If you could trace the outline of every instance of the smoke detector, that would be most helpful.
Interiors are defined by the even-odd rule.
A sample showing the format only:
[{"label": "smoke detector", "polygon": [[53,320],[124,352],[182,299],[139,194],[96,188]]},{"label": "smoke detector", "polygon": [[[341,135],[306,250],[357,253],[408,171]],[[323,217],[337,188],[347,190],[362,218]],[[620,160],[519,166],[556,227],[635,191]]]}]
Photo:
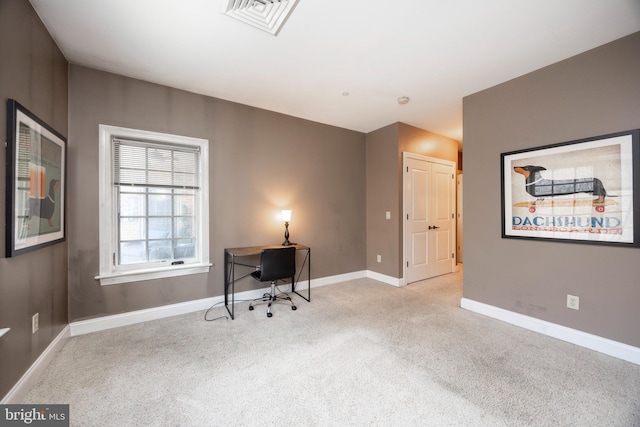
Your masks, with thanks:
[{"label": "smoke detector", "polygon": [[267,32],[276,36],[295,6],[298,0],[222,0],[221,8],[221,12],[227,15],[259,29]]},{"label": "smoke detector", "polygon": [[409,103],[410,99],[410,98],[406,96],[402,96],[397,99],[398,104],[403,105]]}]

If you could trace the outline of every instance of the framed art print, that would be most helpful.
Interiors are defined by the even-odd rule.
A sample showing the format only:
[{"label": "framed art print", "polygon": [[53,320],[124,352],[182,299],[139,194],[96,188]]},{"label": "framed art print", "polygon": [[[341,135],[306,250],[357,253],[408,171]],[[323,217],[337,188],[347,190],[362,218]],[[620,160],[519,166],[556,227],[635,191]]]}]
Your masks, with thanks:
[{"label": "framed art print", "polygon": [[6,256],[11,257],[65,240],[66,141],[64,137],[14,100],[9,99],[7,103],[7,151]]},{"label": "framed art print", "polygon": [[555,240],[569,242],[603,244],[640,247],[640,204],[639,129],[501,154],[502,196],[502,238],[517,238]]}]

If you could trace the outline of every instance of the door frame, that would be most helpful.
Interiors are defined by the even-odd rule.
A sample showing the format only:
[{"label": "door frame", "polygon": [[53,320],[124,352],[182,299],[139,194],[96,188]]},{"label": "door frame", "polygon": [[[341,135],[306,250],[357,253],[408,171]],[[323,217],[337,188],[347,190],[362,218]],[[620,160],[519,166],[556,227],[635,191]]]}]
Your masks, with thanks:
[{"label": "door frame", "polygon": [[457,180],[456,215],[456,230],[457,234],[456,241],[457,242],[456,249],[456,254],[457,264],[462,264],[463,262],[463,216],[463,173],[459,169],[457,176]]},{"label": "door frame", "polygon": [[[401,246],[402,254],[402,274],[401,286],[407,285],[407,253],[406,249],[407,229],[407,217],[408,213],[406,208],[405,193],[405,189],[407,176],[404,172],[406,165],[408,159],[413,159],[450,166],[454,175],[454,183],[451,187],[451,192],[450,196],[452,201],[456,203],[456,185],[457,179],[455,178],[456,170],[456,163],[452,161],[430,157],[408,152],[402,152],[402,195],[401,199],[402,207],[402,242]],[[455,271],[457,259],[457,249],[456,245],[457,239],[455,213],[456,215],[456,206],[451,206],[454,216],[451,220],[451,247],[453,251],[451,272]]]}]

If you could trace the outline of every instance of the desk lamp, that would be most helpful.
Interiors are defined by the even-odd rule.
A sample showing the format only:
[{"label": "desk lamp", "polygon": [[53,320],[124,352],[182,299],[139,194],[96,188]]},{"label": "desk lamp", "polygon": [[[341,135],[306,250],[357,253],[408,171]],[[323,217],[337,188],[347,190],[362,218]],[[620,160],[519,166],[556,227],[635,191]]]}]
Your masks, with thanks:
[{"label": "desk lamp", "polygon": [[289,232],[288,230],[289,222],[291,219],[291,210],[282,210],[282,218],[284,221],[285,227],[285,231],[284,235],[285,239],[283,243],[281,244],[284,246],[289,246],[294,244],[289,241]]}]

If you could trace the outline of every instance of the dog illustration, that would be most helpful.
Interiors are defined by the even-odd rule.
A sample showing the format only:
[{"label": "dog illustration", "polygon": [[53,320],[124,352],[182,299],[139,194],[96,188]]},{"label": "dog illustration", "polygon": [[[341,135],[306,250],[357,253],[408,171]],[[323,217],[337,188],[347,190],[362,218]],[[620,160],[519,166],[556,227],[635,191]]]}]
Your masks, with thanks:
[{"label": "dog illustration", "polygon": [[532,196],[536,197],[538,201],[542,201],[545,197],[550,196],[567,195],[579,193],[592,193],[595,197],[593,204],[603,204],[607,193],[600,179],[592,177],[586,178],[564,179],[559,180],[547,179],[542,176],[541,172],[547,169],[541,166],[528,165],[526,166],[518,166],[513,168],[515,172],[525,176],[525,186],[526,192]]},{"label": "dog illustration", "polygon": [[60,186],[60,181],[56,179],[51,179],[49,185],[49,191],[47,197],[41,198],[29,198],[29,211],[27,220],[28,220],[35,216],[39,217],[43,219],[47,219],[49,227],[53,227],[52,218],[55,210],[56,198],[56,192]]}]

